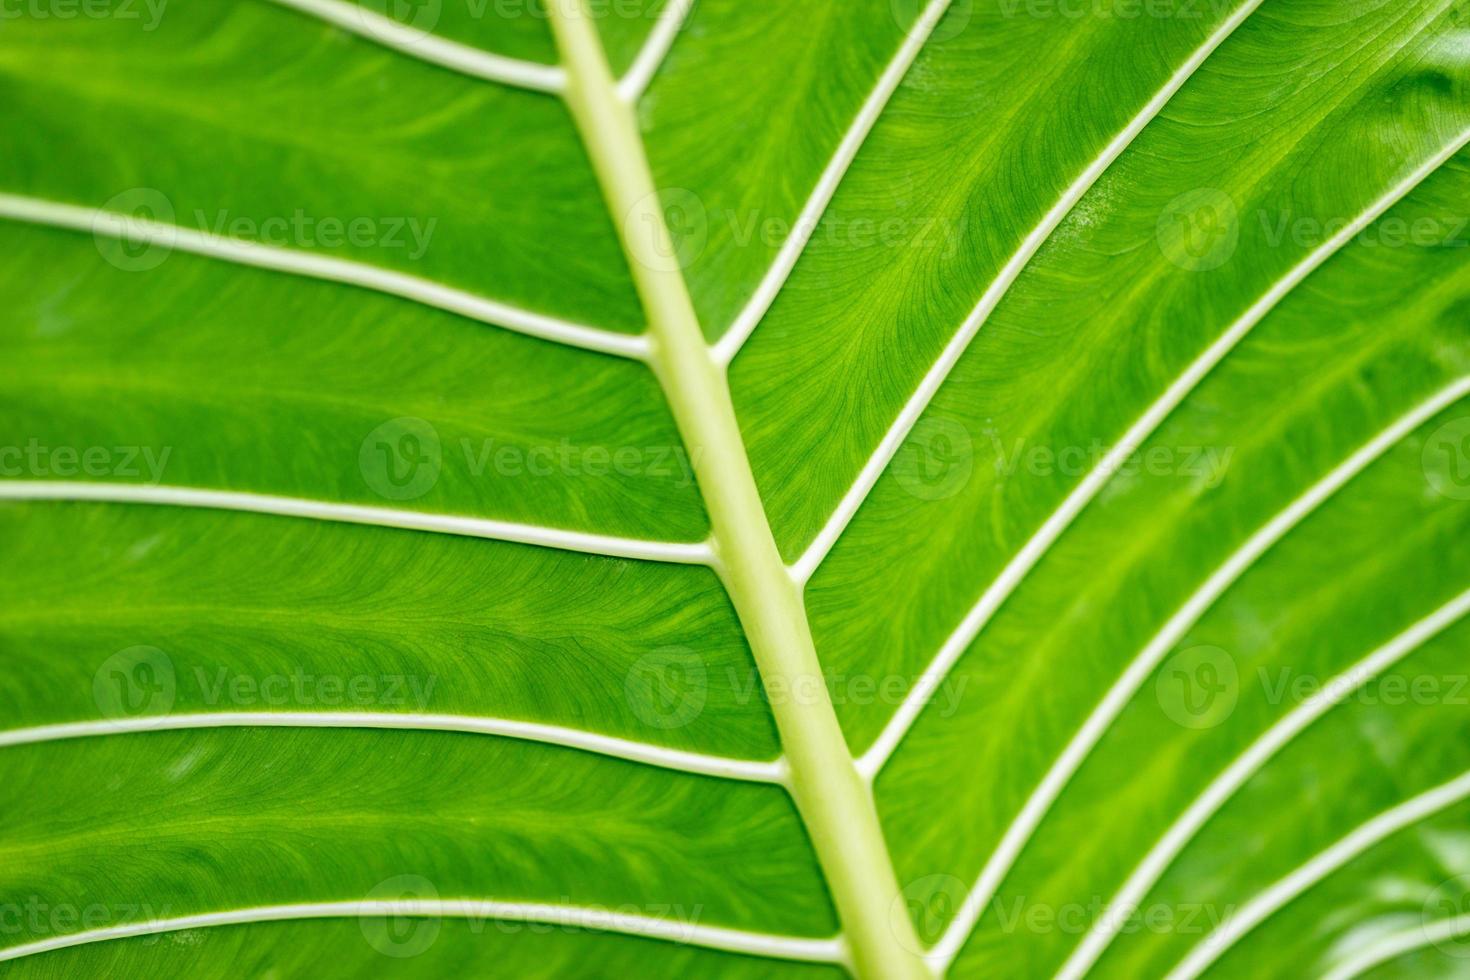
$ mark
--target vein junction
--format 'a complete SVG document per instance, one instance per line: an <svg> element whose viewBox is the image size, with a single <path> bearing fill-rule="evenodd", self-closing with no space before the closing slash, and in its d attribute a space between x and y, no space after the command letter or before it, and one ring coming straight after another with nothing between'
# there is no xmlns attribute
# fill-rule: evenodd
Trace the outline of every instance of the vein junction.
<svg viewBox="0 0 1470 980"><path fill-rule="evenodd" d="M861 975L893 980L927 976L918 940L904 906L871 794L846 746L816 656L799 587L783 564L756 488L721 364L704 341L672 244L630 103L618 92L588 12L580 0L551 3L552 25L568 76L567 102L585 141L622 243L650 324L651 365L662 384L696 470L711 522L716 564L741 619L764 683L807 695L773 700L772 709L786 755L790 790L811 837L841 921L854 968Z"/></svg>

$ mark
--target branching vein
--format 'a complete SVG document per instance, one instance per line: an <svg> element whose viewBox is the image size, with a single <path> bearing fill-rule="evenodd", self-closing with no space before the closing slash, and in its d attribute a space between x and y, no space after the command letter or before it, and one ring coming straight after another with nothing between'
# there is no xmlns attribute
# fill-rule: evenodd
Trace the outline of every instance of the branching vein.
<svg viewBox="0 0 1470 980"><path fill-rule="evenodd" d="M722 366L730 363L770 308L804 251L851 164L936 25L949 7L950 0L930 0L847 130L774 260L751 297L713 349L715 358Z"/></svg>
<svg viewBox="0 0 1470 980"><path fill-rule="evenodd" d="M1250 900L1203 940L1167 975L1166 980L1194 980L1239 940L1291 901L1385 839L1470 797L1470 773L1466 773L1380 814L1357 828Z"/></svg>
<svg viewBox="0 0 1470 980"><path fill-rule="evenodd" d="M642 97L655 74L663 63L684 24L695 0L669 0L658 21L632 65L617 86L619 94L626 102L635 103Z"/></svg>
<svg viewBox="0 0 1470 980"><path fill-rule="evenodd" d="M1013 254L919 384L818 535L793 566L793 574L802 582L808 581L831 550L975 336L1032 259L1088 191L1216 49L1258 8L1262 0L1248 0L1204 42L1063 194Z"/></svg>
<svg viewBox="0 0 1470 980"><path fill-rule="evenodd" d="M1091 470L1014 556L946 640L922 676L861 762L864 771L872 776L880 770L954 666L993 615L1088 504L1171 413L1256 325L1305 279L1470 142L1470 132L1462 133L1306 258L1275 284L1183 371Z"/></svg>
<svg viewBox="0 0 1470 980"><path fill-rule="evenodd" d="M589 151L648 317L653 347L650 359L692 458L710 519L717 566L743 625L764 684L800 695L770 699L789 770L789 789L810 835L840 918L854 966L861 976L897 980L924 976L918 941L907 916L892 916L891 909L902 906L894 869L871 796L857 773L843 737L814 648L800 592L787 575L757 491L724 374L704 340L671 241L634 115L617 90L583 2L553 3L552 22L568 73L568 102Z"/></svg>
<svg viewBox="0 0 1470 980"><path fill-rule="evenodd" d="M1215 813L1280 751L1307 728L1362 687L1470 613L1470 591L1466 591L1323 685L1322 690L1275 723L1234 760L1191 804L1150 851L1106 907L1103 914L1057 975L1058 980L1081 980L1126 923L1127 918L1181 852Z"/></svg>
<svg viewBox="0 0 1470 980"><path fill-rule="evenodd" d="M368 264L300 250L271 246L139 217L0 192L0 218L78 231L139 244L152 244L249 266L351 285L406 299L530 336L596 352L636 359L646 358L648 341L642 336L622 335L524 310L430 280Z"/></svg>
<svg viewBox="0 0 1470 980"><path fill-rule="evenodd" d="M1403 930L1383 937L1357 952L1323 975L1320 980L1354 980L1380 965L1407 954L1435 945L1461 939L1470 934L1470 915L1463 915L1435 921L1422 926Z"/></svg>
<svg viewBox="0 0 1470 980"><path fill-rule="evenodd" d="M297 10L409 56L480 79L548 93L560 93L565 87L565 74L561 67L541 64L499 55L453 41L385 16L350 0L271 0L283 6Z"/></svg>
<svg viewBox="0 0 1470 980"><path fill-rule="evenodd" d="M86 501L194 507L406 529L518 543L605 556L686 564L711 564L714 556L708 544L646 541L488 519L376 507L243 492L142 484L51 481L0 480L0 500Z"/></svg>
<svg viewBox="0 0 1470 980"><path fill-rule="evenodd" d="M296 904L247 908L171 918L162 918L56 936L35 942L0 949L0 961L107 940L156 935L192 929L266 922L335 918L404 917L466 919L476 923L492 920L542 923L626 934L738 953L807 962L835 963L841 961L841 945L836 939L810 939L734 929L593 908L490 900L449 900L407 899Z"/></svg>
<svg viewBox="0 0 1470 980"><path fill-rule="evenodd" d="M65 723L0 731L0 748L79 738L170 731L217 728L262 727L333 729L360 728L401 731L436 731L488 735L561 746L682 772L749 782L784 784L785 766L781 759L767 762L731 758L675 749L573 728L508 719L457 715L343 711L239 711L145 716L111 720Z"/></svg>
<svg viewBox="0 0 1470 980"><path fill-rule="evenodd" d="M1130 663L1058 756L1006 831L991 858L985 864L974 887L934 952L935 959L947 965L957 954L989 901L1062 791L1136 693L1162 661L1224 593L1287 534L1370 465L1425 422L1470 393L1470 376L1446 387L1393 422L1256 531L1209 576Z"/></svg>

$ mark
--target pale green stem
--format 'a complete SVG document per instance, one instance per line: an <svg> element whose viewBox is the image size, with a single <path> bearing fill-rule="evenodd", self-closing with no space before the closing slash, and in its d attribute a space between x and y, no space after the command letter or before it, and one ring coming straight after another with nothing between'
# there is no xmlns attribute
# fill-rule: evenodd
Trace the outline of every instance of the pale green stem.
<svg viewBox="0 0 1470 980"><path fill-rule="evenodd" d="M704 339L664 219L632 107L619 97L602 47L583 0L551 0L551 20L568 78L567 101L584 139L618 231L647 317L652 343L651 364L663 386L691 456L709 515L719 568L744 627L770 699L789 768L789 786L824 870L856 972L865 979L898 980L930 976L919 953L921 948L900 893L870 791L858 773L843 736L816 655L800 590L781 559L753 478L723 370L716 364Z"/></svg>

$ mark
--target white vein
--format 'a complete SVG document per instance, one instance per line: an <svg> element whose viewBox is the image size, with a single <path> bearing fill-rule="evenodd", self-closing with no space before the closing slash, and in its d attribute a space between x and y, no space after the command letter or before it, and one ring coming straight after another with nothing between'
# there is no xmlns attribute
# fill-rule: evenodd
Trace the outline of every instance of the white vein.
<svg viewBox="0 0 1470 980"><path fill-rule="evenodd" d="M618 95L629 103L636 102L645 92L655 74L664 61L687 18L695 0L668 0L666 7L661 13L657 23L626 74L617 84Z"/></svg>
<svg viewBox="0 0 1470 980"><path fill-rule="evenodd" d="M883 766L955 664L996 611L1091 500L1186 397L1270 311L1302 281L1470 142L1469 130L1432 157L1280 279L1196 359L1140 417L1018 551L951 634L876 741L859 760L859 768L871 779Z"/></svg>
<svg viewBox="0 0 1470 980"><path fill-rule="evenodd" d="M1321 980L1353 980L1381 964L1428 946L1461 938L1470 933L1470 915L1461 915L1384 936L1324 974Z"/></svg>
<svg viewBox="0 0 1470 980"><path fill-rule="evenodd" d="M1214 814L1279 752L1308 727L1371 680L1470 613L1470 591L1466 591L1326 683L1323 688L1274 724L1237 757L1193 802L1154 845L1107 906L1095 925L1058 973L1058 980L1078 980L1086 974L1164 872Z"/></svg>
<svg viewBox="0 0 1470 980"><path fill-rule="evenodd" d="M52 937L0 950L0 962L101 941L156 935L197 928L312 919L398 916L531 922L620 933L724 951L807 962L842 963L843 947L839 939L811 939L697 924L674 917L656 917L587 907L487 900L408 899L372 900L276 905L149 920Z"/></svg>
<svg viewBox="0 0 1470 980"><path fill-rule="evenodd" d="M403 298L527 335L596 352L636 359L646 359L649 344L644 336L621 335L524 310L416 276L331 256L261 244L135 216L9 194L0 193L0 218L74 230L108 238L175 249L249 266L351 285Z"/></svg>
<svg viewBox="0 0 1470 980"><path fill-rule="evenodd" d="M725 333L713 346L712 354L717 363L728 366L773 303L817 228L822 215L867 137L937 23L948 8L950 0L930 0L847 130L773 262L752 296Z"/></svg>
<svg viewBox="0 0 1470 980"><path fill-rule="evenodd" d="M1203 584L1192 594L1125 669L1059 755L1004 834L960 910L931 955L934 960L946 965L953 960L1004 878L1064 788L1131 699L1165 657L1212 606L1261 556L1346 484L1415 429L1447 407L1470 394L1470 375L1444 388L1385 428L1250 536Z"/></svg>
<svg viewBox="0 0 1470 980"><path fill-rule="evenodd" d="M1470 796L1470 772L1453 779L1376 816L1247 902L1218 929L1201 941L1167 976L1166 980L1193 980L1240 939L1285 905L1383 840L1465 799Z"/></svg>
<svg viewBox="0 0 1470 980"><path fill-rule="evenodd" d="M403 731L433 731L495 736L560 746L681 772L734 780L784 785L786 768L782 759L766 762L731 758L670 748L561 726L505 719L457 715L380 712L211 712L152 716L56 724L0 731L0 748L80 738L152 732L247 727L338 729L358 728Z"/></svg>
<svg viewBox="0 0 1470 980"><path fill-rule="evenodd" d="M488 519L311 500L243 492L141 484L0 480L0 500L86 501L195 507L407 529L518 543L611 557L689 564L713 564L713 552L706 543L661 542L609 536Z"/></svg>
<svg viewBox="0 0 1470 980"><path fill-rule="evenodd" d="M561 68L495 54L450 40L392 19L348 0L272 0L280 5L291 8L410 56L476 78L548 93L562 93L565 88L565 73Z"/></svg>
<svg viewBox="0 0 1470 980"><path fill-rule="evenodd" d="M793 566L793 573L799 582L807 582L831 550L975 336L1032 259L1086 193L1217 48L1263 1L1249 0L1224 22L1191 56L1065 192L1030 233L1007 262L919 384L820 532Z"/></svg>

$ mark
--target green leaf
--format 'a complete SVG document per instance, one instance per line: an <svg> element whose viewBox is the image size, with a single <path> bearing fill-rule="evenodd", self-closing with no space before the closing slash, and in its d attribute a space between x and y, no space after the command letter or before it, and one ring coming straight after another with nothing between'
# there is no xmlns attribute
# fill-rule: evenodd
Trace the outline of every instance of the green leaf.
<svg viewBox="0 0 1470 980"><path fill-rule="evenodd" d="M0 592L0 969L8 976L177 976L1252 977L1460 976L1470 959L1470 250L1470 2L1462 0L703 0L38 0L6 10L0 34L0 237Z"/></svg>

